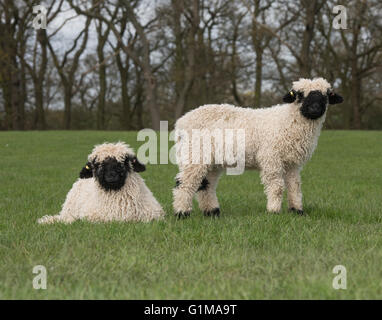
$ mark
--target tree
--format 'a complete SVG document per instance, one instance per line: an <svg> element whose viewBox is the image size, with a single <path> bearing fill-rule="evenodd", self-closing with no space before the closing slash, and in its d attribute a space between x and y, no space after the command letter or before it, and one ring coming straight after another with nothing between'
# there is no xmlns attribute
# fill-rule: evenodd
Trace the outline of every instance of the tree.
<svg viewBox="0 0 382 320"><path fill-rule="evenodd" d="M382 65L382 58L381 54L382 44L382 28L378 21L380 18L378 12L381 12L382 6L378 1L365 1L355 0L347 3L348 13L348 20L347 25L348 29L333 29L330 17L334 17L331 12L335 2L330 2L325 5L326 16L321 16L319 20L319 29L322 39L327 39L318 48L324 48L326 52L319 51L323 58L320 63L326 71L327 77L333 81L339 79L341 88L346 94L349 100L344 103L350 107L345 109L344 128L362 129L362 116L366 111L375 101L374 97L377 93L373 90L373 99L368 99L364 85L366 79L369 80L369 89L378 86L378 79L375 83L371 77Z"/></svg>
<svg viewBox="0 0 382 320"><path fill-rule="evenodd" d="M95 20L97 35L97 45L98 69L99 82L100 86L98 101L97 114L97 129L105 129L105 99L107 87L106 72L104 49L105 45L107 42L110 32L110 25L106 25L105 31L103 33L103 26L105 25L103 21ZM93 5L95 8L95 12L100 16L102 9L106 8L104 3L97 5L97 1L93 0ZM118 12L118 7L116 6L111 16L111 21L114 21Z"/></svg>
<svg viewBox="0 0 382 320"><path fill-rule="evenodd" d="M20 130L24 129L24 114L26 95L26 88L25 84L26 80L25 64L17 58L25 54L27 40L29 35L26 31L28 18L30 19L32 12L31 6L23 3L16 3L10 0L2 0L0 3L0 86L3 92L5 115L5 121L4 125L6 129L16 129Z"/></svg>
<svg viewBox="0 0 382 320"><path fill-rule="evenodd" d="M89 28L91 21L91 17L86 17L84 27L75 39L72 45L63 55L61 62L58 55L54 49L50 40L47 37L47 45L51 54L55 66L61 79L62 84L64 91L64 129L70 129L71 119L71 110L73 91L74 89L76 72L78 68L79 64L80 58L86 47L88 39ZM74 52L74 56L70 58L70 54ZM78 42L82 39L81 43Z"/></svg>
<svg viewBox="0 0 382 320"><path fill-rule="evenodd" d="M95 7L83 9L77 4L75 4L73 0L69 0L71 6L75 9L78 14L80 14L103 21L112 31L122 48L137 65L139 65L142 70L145 81L146 97L146 104L150 112L151 117L152 127L155 130L159 130L160 116L157 103L157 82L150 56L151 52L150 42L146 33L150 24L157 19L155 18L145 25L140 22L138 16L134 10L139 3L139 1L135 1L132 3L128 0L120 0L119 4L121 5L126 14L129 21L135 29L136 31L142 46L142 54L138 55L129 45L125 44L112 20L106 18L95 11Z"/></svg>
<svg viewBox="0 0 382 320"><path fill-rule="evenodd" d="M44 84L47 71L48 61L48 51L47 47L48 41L46 29L35 30L35 39L31 61L29 62L26 57L25 53L21 52L19 56L22 62L26 67L32 79L34 89L35 107L34 127L41 130L46 129L45 113L44 108ZM54 20L62 8L63 0L58 1L52 1L49 8L47 10L47 24ZM32 11L33 7L38 2L33 2L29 4L29 10ZM40 50L37 50L39 46Z"/></svg>

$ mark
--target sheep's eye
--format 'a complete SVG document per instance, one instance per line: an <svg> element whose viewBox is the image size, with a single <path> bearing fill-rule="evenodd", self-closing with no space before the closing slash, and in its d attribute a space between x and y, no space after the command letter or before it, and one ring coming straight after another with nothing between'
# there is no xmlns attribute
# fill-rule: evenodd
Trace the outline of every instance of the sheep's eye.
<svg viewBox="0 0 382 320"><path fill-rule="evenodd" d="M298 99L299 101L303 100L304 96L303 92L299 92L301 91L297 92Z"/></svg>

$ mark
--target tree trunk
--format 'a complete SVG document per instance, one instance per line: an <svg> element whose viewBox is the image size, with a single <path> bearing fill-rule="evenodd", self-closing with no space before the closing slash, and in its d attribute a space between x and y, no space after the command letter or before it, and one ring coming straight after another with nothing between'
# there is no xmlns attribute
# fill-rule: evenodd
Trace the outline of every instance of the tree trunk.
<svg viewBox="0 0 382 320"><path fill-rule="evenodd" d="M105 129L105 105L106 85L107 87L106 78L106 68L103 64L99 68L99 76L100 88L98 100L97 115L97 129L101 130ZM102 53L99 57L99 61L103 61L104 58Z"/></svg>
<svg viewBox="0 0 382 320"><path fill-rule="evenodd" d="M109 25L103 35L102 30L103 23L100 21L98 25L96 25L96 29L98 34L97 53L99 66L98 72L100 87L99 95L98 99L97 116L97 129L105 129L105 104L107 87L106 72L104 49L110 30L110 26ZM102 9L99 5L96 9L99 15ZM117 12L116 8L113 17Z"/></svg>
<svg viewBox="0 0 382 320"><path fill-rule="evenodd" d="M137 129L141 129L145 128L144 124L143 123L143 116L142 118L143 112L143 84L141 78L141 73L138 66L136 65L135 64L136 82L136 91L134 107L134 111L136 111L137 115Z"/></svg>
<svg viewBox="0 0 382 320"><path fill-rule="evenodd" d="M176 103L175 110L175 119L177 119L181 117L183 113L185 107L186 97L191 87L192 83L190 80L182 89L178 96Z"/></svg>
<svg viewBox="0 0 382 320"><path fill-rule="evenodd" d="M176 45L175 50L175 89L176 93L175 114L175 119L177 119L183 114L185 107L187 95L188 95L192 87L195 75L194 69L195 67L195 62L196 48L195 37L198 32L200 19L198 11L199 9L199 4L198 0L193 0L193 19L189 33L186 39L186 49L184 48L183 39L184 38L181 21L183 9L179 6L179 2L176 0L172 0L172 6L174 10L174 25L175 41Z"/></svg>
<svg viewBox="0 0 382 320"><path fill-rule="evenodd" d="M121 85L122 105L122 111L121 124L123 129L128 130L130 126L130 115L131 105L130 98L128 92L128 87L127 72L122 72L121 75Z"/></svg>
<svg viewBox="0 0 382 320"><path fill-rule="evenodd" d="M131 104L129 95L128 90L128 80L129 64L129 60L130 59L126 58L126 64L125 66L122 62L121 54L118 54L116 57L117 66L119 71L121 84L121 92L122 102L121 100L122 105L120 122L123 129L128 130L130 127L130 120L131 122L130 116Z"/></svg>
<svg viewBox="0 0 382 320"><path fill-rule="evenodd" d="M318 0L311 0L307 1L305 0L300 3L305 9L305 29L303 33L301 50L300 53L300 61L299 66L300 72L300 76L306 78L310 78L311 74L311 70L312 64L310 50L312 41L314 36L314 32L316 15L318 12L319 5Z"/></svg>
<svg viewBox="0 0 382 320"><path fill-rule="evenodd" d="M37 76L34 80L35 93L36 107L36 128L40 130L45 130L46 128L45 116L44 107L44 81L47 68L48 57L47 56L47 35L45 29L38 30L37 39L41 48L41 61L38 72Z"/></svg>
<svg viewBox="0 0 382 320"><path fill-rule="evenodd" d="M159 131L160 127L160 117L157 102L157 81L155 77L150 72L149 74L146 70L145 75L146 82L147 104L148 108L150 111L151 121L152 125L152 129Z"/></svg>
<svg viewBox="0 0 382 320"><path fill-rule="evenodd" d="M20 94L19 113L19 122L18 124L19 130L25 130L25 104L27 96L26 77L26 69L24 61L22 59L21 64L20 74L21 78ZM26 53L22 53L23 55Z"/></svg>
<svg viewBox="0 0 382 320"><path fill-rule="evenodd" d="M39 81L36 78L36 81L34 81L34 86L36 110L36 115L35 120L36 124L36 129L41 130L45 130L46 128L45 118L43 100L43 83Z"/></svg>
<svg viewBox="0 0 382 320"><path fill-rule="evenodd" d="M137 107L136 105L137 113L137 120L138 130L140 130L146 127L144 125L143 123L143 119L142 114L143 114L142 110L142 106L139 101L138 103L137 101Z"/></svg>
<svg viewBox="0 0 382 320"><path fill-rule="evenodd" d="M256 46L256 59L255 74L256 72L255 80L254 101L254 108L260 108L261 104L262 74L262 63L263 49L258 46Z"/></svg>
<svg viewBox="0 0 382 320"><path fill-rule="evenodd" d="M13 70L12 75L12 94L11 92L12 98L12 126L14 130L19 130L20 128L19 129L20 114L19 116L21 98L20 94L21 92L20 88L21 86L21 82L19 77L20 75L18 71L18 67L16 63L15 62L14 67L17 68Z"/></svg>
<svg viewBox="0 0 382 320"><path fill-rule="evenodd" d="M358 79L356 75L352 75L352 79L351 88L352 86L351 95L351 102L353 115L352 116L352 125L353 129L361 129L361 117L360 108L361 98L360 94L361 90L361 83L360 79Z"/></svg>
<svg viewBox="0 0 382 320"><path fill-rule="evenodd" d="M260 4L260 0L256 0L254 3L254 10L252 20L252 44L254 48L256 56L255 61L255 76L254 99L254 108L259 108L261 104L261 99L262 77L262 61L264 49L263 46L263 30L259 29L257 22L257 20L260 15L261 11Z"/></svg>
<svg viewBox="0 0 382 320"><path fill-rule="evenodd" d="M12 28L11 19L10 7L8 1L2 5L2 10L4 7L4 14L5 20L3 23L3 13L1 14L0 27L0 77L3 94L5 114L5 120L4 125L6 130L10 130L13 129L13 103L12 101L14 96L13 93L13 78L12 57L14 57L14 53L13 49L14 45L14 37L13 39L14 32L14 28Z"/></svg>
<svg viewBox="0 0 382 320"><path fill-rule="evenodd" d="M72 83L68 84L64 82L63 81L64 89L64 128L67 130L69 130L71 126L71 108L72 88Z"/></svg>
<svg viewBox="0 0 382 320"><path fill-rule="evenodd" d="M11 130L12 128L12 92L9 79L3 79L3 94L5 113L5 129L7 130Z"/></svg>
<svg viewBox="0 0 382 320"><path fill-rule="evenodd" d="M352 129L361 129L361 114L360 110L362 86L360 75L359 76L360 71L357 54L358 50L359 38L361 30L361 22L364 17L364 13L366 9L366 2L356 2L356 9L357 15L354 21L354 24L352 28L352 35L353 35L350 52L351 60L351 95L352 117Z"/></svg>

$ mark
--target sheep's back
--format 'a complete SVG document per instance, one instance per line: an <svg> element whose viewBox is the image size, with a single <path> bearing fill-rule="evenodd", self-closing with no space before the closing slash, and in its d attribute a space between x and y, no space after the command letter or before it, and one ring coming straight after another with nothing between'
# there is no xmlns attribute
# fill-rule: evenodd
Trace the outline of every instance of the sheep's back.
<svg viewBox="0 0 382 320"><path fill-rule="evenodd" d="M234 140L232 141L234 145L233 150L236 150L238 142L242 145L241 134L244 134L245 140L246 166L254 168L258 166L255 157L260 144L265 144L268 137L273 136L273 132L276 125L272 125L268 128L264 125L272 121L270 118L270 113L273 113L272 108L262 109L256 109L237 107L232 105L225 104L221 105L208 105L202 106L187 113L176 122L175 128L178 134L177 145L177 159L182 153L181 145L186 141L191 142L182 138L184 130L190 136L194 134L193 130L200 130L204 138L203 130L209 130L212 136L215 129L223 129L222 134L226 135L225 129L233 129ZM214 155L214 144L212 144L212 152ZM192 154L191 146L189 153ZM237 130L244 130L242 133ZM225 144L228 142L224 138ZM277 119L273 122L277 123Z"/></svg>
<svg viewBox="0 0 382 320"><path fill-rule="evenodd" d="M192 134L192 130L197 129L201 130L228 129L244 129L245 135L245 142L246 164L247 168L257 168L261 157L269 161L269 159L280 159L286 162L298 164L305 162L313 152L319 133L322 121L312 122L303 118L297 108L290 104L277 105L269 108L263 108L257 109L237 107L232 105L225 104L221 105L208 105L202 106L187 113L176 122L175 128L179 135L177 141L177 159L182 149L181 145L190 140L182 139L182 135L181 131L186 131L188 135Z"/></svg>

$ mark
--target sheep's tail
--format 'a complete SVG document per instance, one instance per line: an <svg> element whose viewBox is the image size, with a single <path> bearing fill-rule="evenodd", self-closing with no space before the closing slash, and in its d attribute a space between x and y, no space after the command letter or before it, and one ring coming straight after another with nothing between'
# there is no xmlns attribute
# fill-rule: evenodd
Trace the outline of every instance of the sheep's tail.
<svg viewBox="0 0 382 320"><path fill-rule="evenodd" d="M58 222L66 223L70 223L74 220L70 219L68 219L62 216L63 215L58 215L50 216L46 215L36 221L40 224L50 224Z"/></svg>

